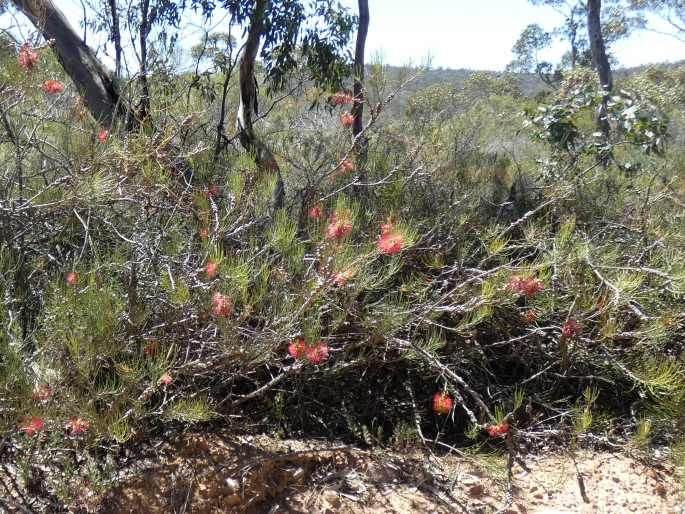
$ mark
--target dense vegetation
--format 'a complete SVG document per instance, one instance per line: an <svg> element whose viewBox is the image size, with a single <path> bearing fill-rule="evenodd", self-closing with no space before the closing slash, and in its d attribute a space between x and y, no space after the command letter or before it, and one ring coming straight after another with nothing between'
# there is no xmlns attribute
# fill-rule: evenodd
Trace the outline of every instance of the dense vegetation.
<svg viewBox="0 0 685 514"><path fill-rule="evenodd" d="M529 88L533 75L474 73L461 82L428 80L436 71L366 65L364 132L351 138L352 76L344 61L331 78L308 72L299 45L284 77L265 64L256 69L260 90L251 153L239 145L244 131L232 135L240 89L235 41L215 38L210 54L196 49L197 72L177 73L158 49L143 77L121 75L117 92L133 112L141 95L149 104L140 118L104 125L96 120L49 45L19 41L8 30L0 41L0 281L2 330L0 334L0 508L20 503L35 511L88 510L90 495L107 489L120 448L188 428L267 432L281 436L318 435L371 445L489 446L510 453L522 444L625 444L649 456L649 447L669 445L676 460L685 418L685 217L685 66L653 66L616 76L611 94L602 88L589 62L560 70L552 87ZM610 132L597 128L597 112L603 113ZM352 30L352 18L340 22L344 32Z"/></svg>

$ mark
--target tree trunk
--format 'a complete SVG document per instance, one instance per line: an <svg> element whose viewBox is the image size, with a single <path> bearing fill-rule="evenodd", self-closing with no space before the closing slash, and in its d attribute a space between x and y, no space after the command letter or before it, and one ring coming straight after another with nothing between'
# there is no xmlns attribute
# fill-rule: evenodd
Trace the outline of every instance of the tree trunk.
<svg viewBox="0 0 685 514"><path fill-rule="evenodd" d="M365 58L364 60L366 38L368 33L369 19L369 15L368 0L358 0L359 12L359 25L356 39L354 69L355 80L353 88L354 98L354 103L352 109L352 115L354 116L353 131L353 138L359 136L363 129L363 107L364 103L363 82L365 70Z"/></svg>
<svg viewBox="0 0 685 514"><path fill-rule="evenodd" d="M571 51L571 68L574 69L576 68L578 51L577 48L577 27L574 19L572 14L571 23L570 37Z"/></svg>
<svg viewBox="0 0 685 514"><path fill-rule="evenodd" d="M368 150L368 138L362 133L363 129L363 118L364 96L363 83L365 71L365 45L368 32L369 22L370 16L369 15L368 0L358 0L359 18L359 24L356 37L354 68L354 83L353 87L354 101L351 112L354 118L352 129L352 135L354 143L354 150L356 157L358 171L358 177L361 182L367 182L367 173L366 169Z"/></svg>
<svg viewBox="0 0 685 514"><path fill-rule="evenodd" d="M12 0L18 9L22 12L41 33L46 40L54 40L57 56L65 71L70 77L85 99L87 107L93 116L101 123L106 126L111 126L118 117L125 113L125 109L121 106L111 78L91 50L71 27L63 14L54 4L51 0Z"/></svg>
<svg viewBox="0 0 685 514"><path fill-rule="evenodd" d="M109 0L109 6L111 11L112 23L112 33L111 37L115 48L115 79L121 79L122 65L121 60L122 54L122 50L120 28L118 10L116 0Z"/></svg>
<svg viewBox="0 0 685 514"><path fill-rule="evenodd" d="M139 35L140 53L140 75L139 80L142 92L138 114L140 122L144 122L148 118L150 107L150 95L147 71L147 41L151 27L151 22L149 14L149 0L143 0L141 8L141 19Z"/></svg>
<svg viewBox="0 0 685 514"><path fill-rule="evenodd" d="M236 123L240 142L244 149L254 155L257 166L261 169L277 173L276 187L274 191L273 206L277 209L283 206L285 191L280 169L271 151L256 137L253 127L253 115L256 115L257 95L255 76L255 64L264 27L264 19L269 0L256 0L254 10L250 22L248 34L240 64L239 73L240 97Z"/></svg>
<svg viewBox="0 0 685 514"><path fill-rule="evenodd" d="M587 17L588 33L590 42L593 64L599 76L601 85L605 93L597 122L599 128L607 138L609 134L609 125L607 117L607 107L608 95L611 91L613 87L612 73L606 51L601 28L600 16L601 8L601 0L588 0L587 5Z"/></svg>

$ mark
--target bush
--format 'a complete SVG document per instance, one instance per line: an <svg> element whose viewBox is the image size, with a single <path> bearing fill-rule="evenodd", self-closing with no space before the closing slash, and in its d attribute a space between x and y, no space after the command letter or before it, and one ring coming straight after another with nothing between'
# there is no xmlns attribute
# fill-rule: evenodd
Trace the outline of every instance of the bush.
<svg viewBox="0 0 685 514"><path fill-rule="evenodd" d="M276 119L261 125L282 160L287 195L285 207L275 213L270 206L276 179L232 147L216 156L204 96L173 75L154 97L154 132L100 134L96 123L80 113L73 89L50 96L38 87L44 77L57 75L50 67L31 76L17 69L3 75L0 112L7 121L0 148L3 166L1 273L3 330L0 345L2 427L22 477L12 494L26 494L42 469L53 469L44 487L67 504L84 496L70 485L79 476L88 476L94 490L105 487L112 462L105 449L166 430L201 424L290 435L306 432L380 445L441 438L453 443L506 435L510 426L523 437L553 423L565 439L595 429L625 436L637 427L636 411L652 420L652 438L673 441L682 427L685 398L682 307L685 279L680 171L657 155L644 153L661 133L645 126L623 128L628 143L596 140L591 120L597 96L593 85L565 91L532 122L535 130L521 133L520 111L540 107L501 86L469 107L444 116L434 89L412 100L405 119L386 120L371 129L364 185L341 164L354 157L346 130L337 124L338 114L304 109L304 102L325 92L299 91ZM616 120L637 102L646 109L653 107L638 93L616 99ZM195 173L191 184L174 155L181 155ZM187 107L170 100L181 92L188 95ZM598 167L601 152L612 154L613 161ZM178 122L189 112L197 113L185 125Z"/></svg>

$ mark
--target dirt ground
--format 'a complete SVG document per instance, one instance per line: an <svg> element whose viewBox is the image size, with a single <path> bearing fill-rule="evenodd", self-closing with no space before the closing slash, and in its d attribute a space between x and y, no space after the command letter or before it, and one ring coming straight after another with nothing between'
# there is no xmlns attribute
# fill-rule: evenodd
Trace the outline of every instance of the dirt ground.
<svg viewBox="0 0 685 514"><path fill-rule="evenodd" d="M405 452L367 451L312 441L276 440L267 437L217 436L202 437L190 435L177 442L158 449L159 461L131 471L105 499L99 514L224 513L378 514L401 513L490 513L494 512L551 514L572 513L627 513L682 514L685 510L678 481L669 468L647 466L625 455L605 453L579 454L577 464L586 492L586 502L582 498L574 464L568 456L549 456L541 459L525 458L525 471L519 464L514 467L514 501L506 508L506 471L504 458L484 455L438 457L418 451Z"/></svg>

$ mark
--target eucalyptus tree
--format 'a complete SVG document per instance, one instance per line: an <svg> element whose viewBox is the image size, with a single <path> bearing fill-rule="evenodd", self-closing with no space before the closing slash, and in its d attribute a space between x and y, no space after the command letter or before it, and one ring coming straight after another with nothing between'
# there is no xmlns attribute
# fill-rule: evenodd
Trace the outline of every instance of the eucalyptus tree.
<svg viewBox="0 0 685 514"><path fill-rule="evenodd" d="M601 130L605 137L609 137L609 125L607 117L607 106L608 96L613 88L613 80L611 68L607 54L600 20L602 4L601 0L587 0L587 26L592 56L592 62L599 76L601 87L604 92L601 108L597 119L598 127Z"/></svg>
<svg viewBox="0 0 685 514"><path fill-rule="evenodd" d="M239 64L239 102L236 120L239 140L244 149L253 155L258 167L277 173L277 182L274 194L274 208L282 207L284 199L284 188L280 168L274 155L265 143L257 135L254 126L257 109L256 63L259 56L264 69L264 81L269 92L281 91L286 88L295 71L299 69L306 70L308 80L316 86L329 89L341 87L343 80L348 77L352 66L349 44L355 24L355 17L336 0L225 0L220 4L231 16L231 22L243 27L245 40ZM196 2L207 16L216 7L213 3Z"/></svg>

